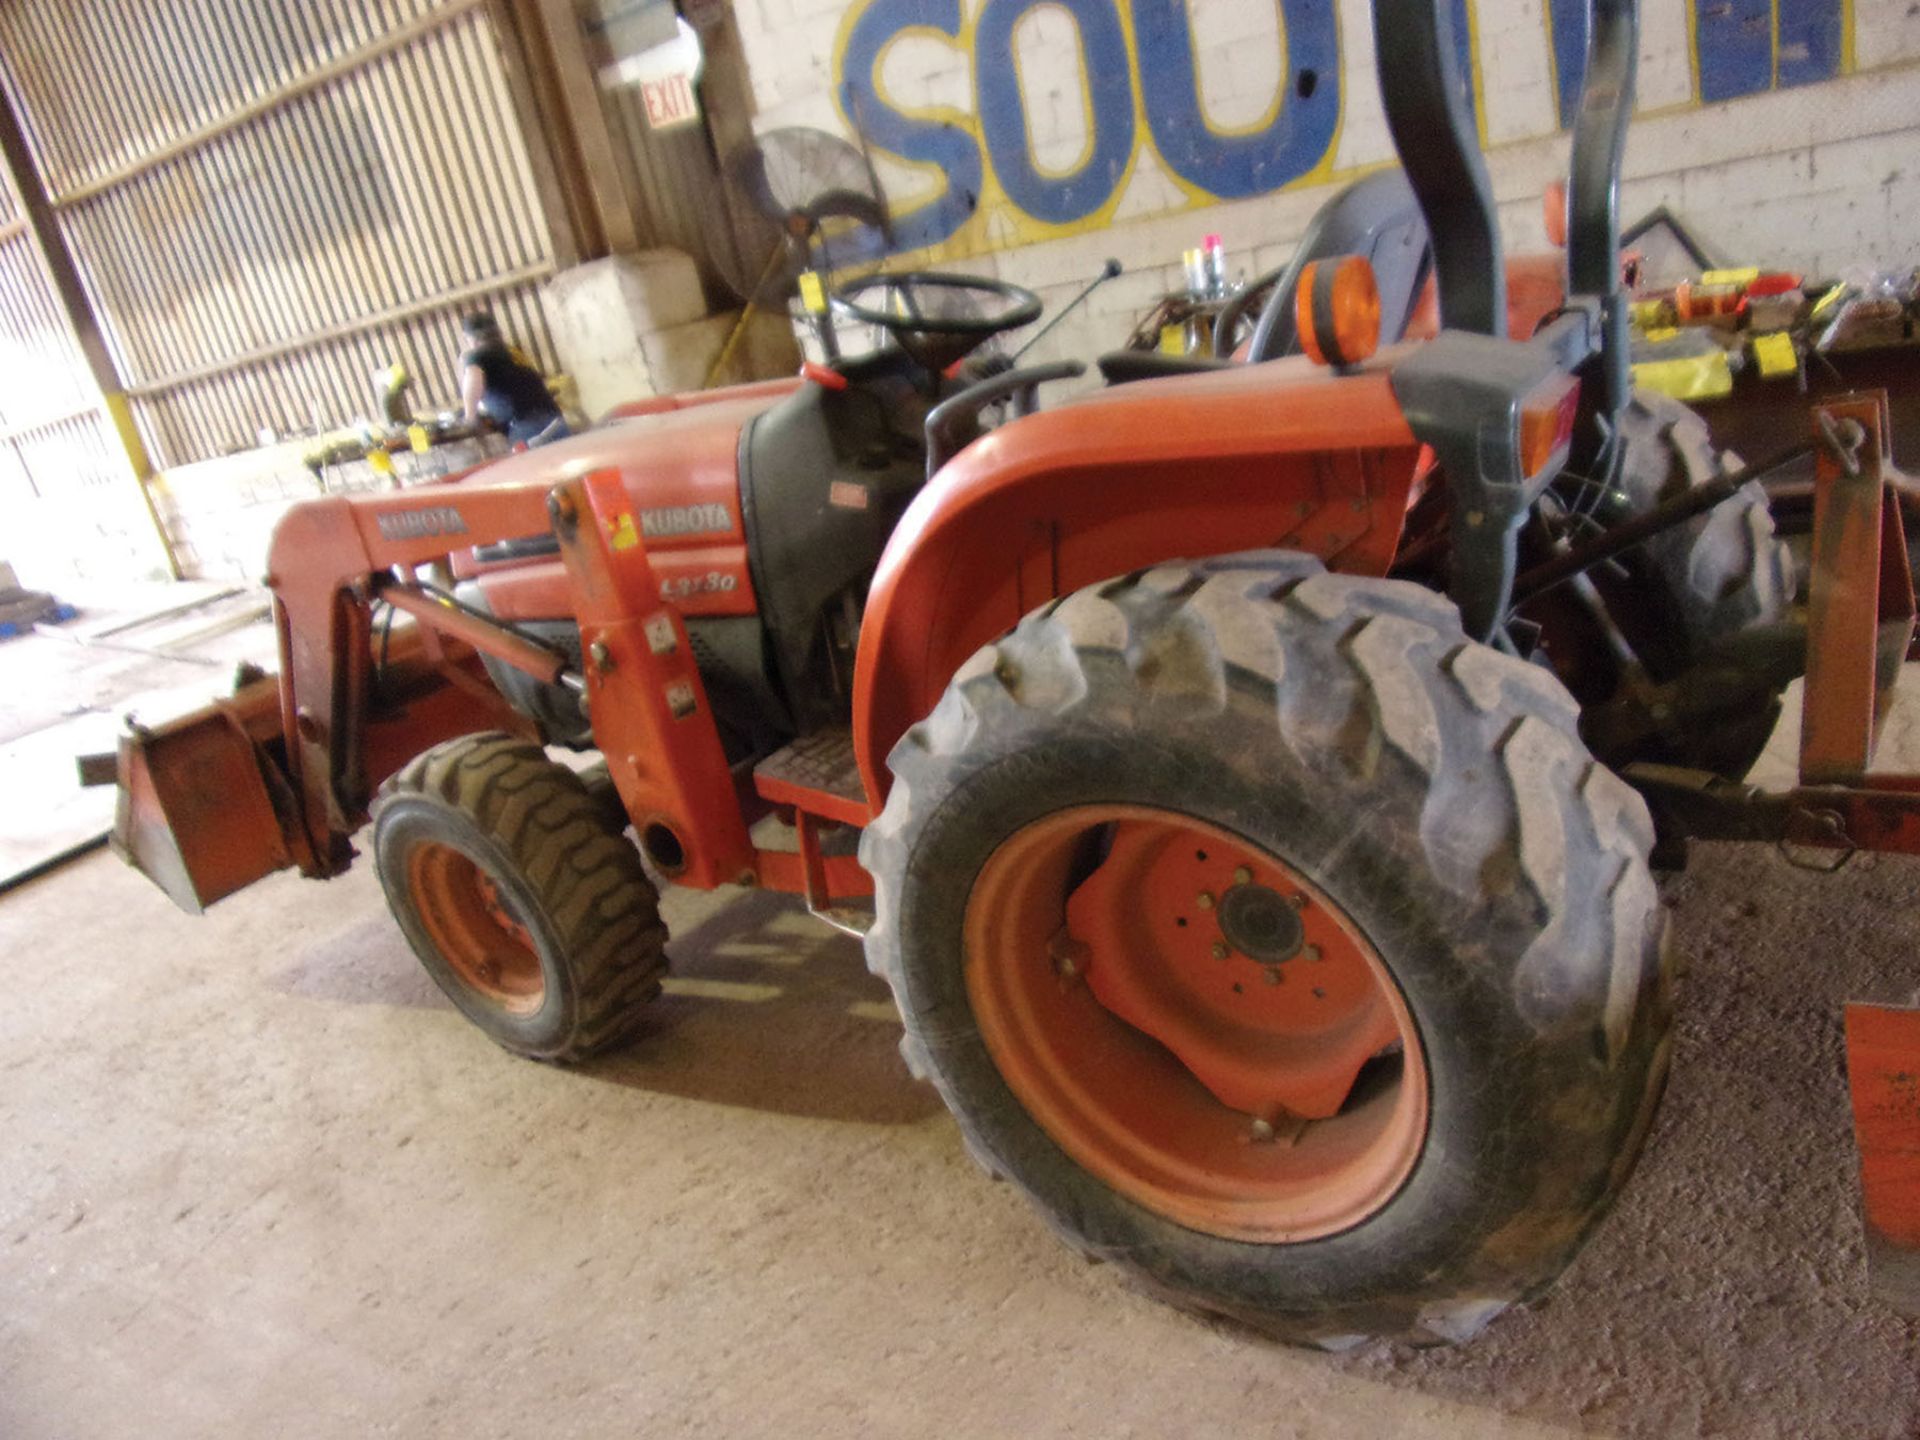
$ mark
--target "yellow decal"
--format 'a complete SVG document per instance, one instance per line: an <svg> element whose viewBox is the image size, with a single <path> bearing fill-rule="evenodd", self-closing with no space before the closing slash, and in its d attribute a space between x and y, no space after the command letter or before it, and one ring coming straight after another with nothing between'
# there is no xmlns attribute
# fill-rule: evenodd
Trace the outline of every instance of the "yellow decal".
<svg viewBox="0 0 1920 1440"><path fill-rule="evenodd" d="M431 441L429 433L424 425L414 424L408 427L407 433L411 449L416 453L427 453L431 447Z"/></svg>
<svg viewBox="0 0 1920 1440"><path fill-rule="evenodd" d="M639 535L632 512L621 512L608 526L611 534L610 547L617 552L633 548L639 544Z"/></svg>
<svg viewBox="0 0 1920 1440"><path fill-rule="evenodd" d="M799 277L799 289L804 306L809 313L818 315L826 313L828 305L820 275L815 270L802 271Z"/></svg>
<svg viewBox="0 0 1920 1440"><path fill-rule="evenodd" d="M375 448L367 452L367 459L371 468L377 475L393 476L396 472L392 457L388 451L383 448Z"/></svg>
<svg viewBox="0 0 1920 1440"><path fill-rule="evenodd" d="M1792 338L1788 332L1781 331L1757 336L1752 341L1752 350L1762 376L1768 378L1798 373L1798 358Z"/></svg>
<svg viewBox="0 0 1920 1440"><path fill-rule="evenodd" d="M1709 270L1702 274L1698 283L1702 286L1739 286L1749 284L1759 277L1760 270L1758 266Z"/></svg>

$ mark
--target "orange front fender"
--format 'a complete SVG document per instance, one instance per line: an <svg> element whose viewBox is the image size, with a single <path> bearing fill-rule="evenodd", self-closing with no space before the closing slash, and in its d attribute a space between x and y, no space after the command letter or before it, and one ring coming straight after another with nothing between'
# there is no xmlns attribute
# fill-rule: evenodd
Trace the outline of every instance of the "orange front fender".
<svg viewBox="0 0 1920 1440"><path fill-rule="evenodd" d="M876 814L887 794L886 754L907 728L928 713L966 657L1048 600L1088 584L1171 560L1278 546L1318 554L1337 570L1384 574L1397 548L1420 450L1390 389L1390 355L1346 377L1295 359L1134 384L1099 392L994 431L956 456L918 496L889 540L870 592L855 673L854 736L862 782Z"/></svg>

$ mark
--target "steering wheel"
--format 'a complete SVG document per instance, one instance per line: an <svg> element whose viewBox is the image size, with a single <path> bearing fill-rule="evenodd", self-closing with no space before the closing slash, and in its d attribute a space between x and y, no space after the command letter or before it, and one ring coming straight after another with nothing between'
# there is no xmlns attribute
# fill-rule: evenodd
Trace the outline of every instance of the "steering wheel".
<svg viewBox="0 0 1920 1440"><path fill-rule="evenodd" d="M849 282L834 293L834 306L848 317L886 330L912 359L933 373L942 372L993 335L1029 324L1041 314L1042 305L1037 296L1022 287L974 276L934 272L906 272L895 274L877 273Z"/></svg>

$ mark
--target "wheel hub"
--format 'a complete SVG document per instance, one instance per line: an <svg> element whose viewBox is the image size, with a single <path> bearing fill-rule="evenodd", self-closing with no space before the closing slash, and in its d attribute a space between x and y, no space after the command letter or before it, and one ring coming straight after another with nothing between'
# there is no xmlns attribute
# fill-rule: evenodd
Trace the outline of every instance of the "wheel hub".
<svg viewBox="0 0 1920 1440"><path fill-rule="evenodd" d="M1271 1122L1288 1117L1323 1120L1337 1112L1366 1062L1398 1037L1398 1027L1370 968L1364 942L1333 908L1275 862L1223 837L1208 841L1184 826L1138 821L1116 825L1106 859L1075 892L1067 906L1068 933L1086 946L1087 984L1105 1008L1168 1047L1223 1104Z"/></svg>
<svg viewBox="0 0 1920 1440"><path fill-rule="evenodd" d="M1294 904L1273 888L1248 882L1234 885L1219 903L1219 923L1227 945L1260 964L1278 965L1294 958L1305 944L1305 927Z"/></svg>
<svg viewBox="0 0 1920 1440"><path fill-rule="evenodd" d="M463 853L447 845L429 841L416 847L408 857L406 872L414 907L440 955L463 983L493 1004L513 1014L530 1014L540 1009L545 1000L545 979L530 931L515 913L493 877Z"/></svg>
<svg viewBox="0 0 1920 1440"><path fill-rule="evenodd" d="M1424 1056L1406 1001L1371 943L1330 897L1284 862L1217 827L1175 813L1134 806L1089 804L1050 814L1016 831L986 860L973 885L963 926L969 1005L995 1066L1024 1109L1077 1163L1130 1199L1178 1223L1207 1233L1271 1243L1335 1234L1379 1210L1406 1180L1424 1142L1429 1104Z"/></svg>

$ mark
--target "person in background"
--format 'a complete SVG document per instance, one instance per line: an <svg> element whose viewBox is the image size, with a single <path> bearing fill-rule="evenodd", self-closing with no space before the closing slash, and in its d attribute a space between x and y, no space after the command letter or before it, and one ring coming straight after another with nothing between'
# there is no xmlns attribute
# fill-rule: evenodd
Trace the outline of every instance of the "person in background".
<svg viewBox="0 0 1920 1440"><path fill-rule="evenodd" d="M507 342L491 312L478 312L466 315L461 324L469 346L462 356L461 393L466 417L470 422L485 418L504 430L510 443L537 446L567 437L572 432L548 389L541 372L519 348Z"/></svg>

